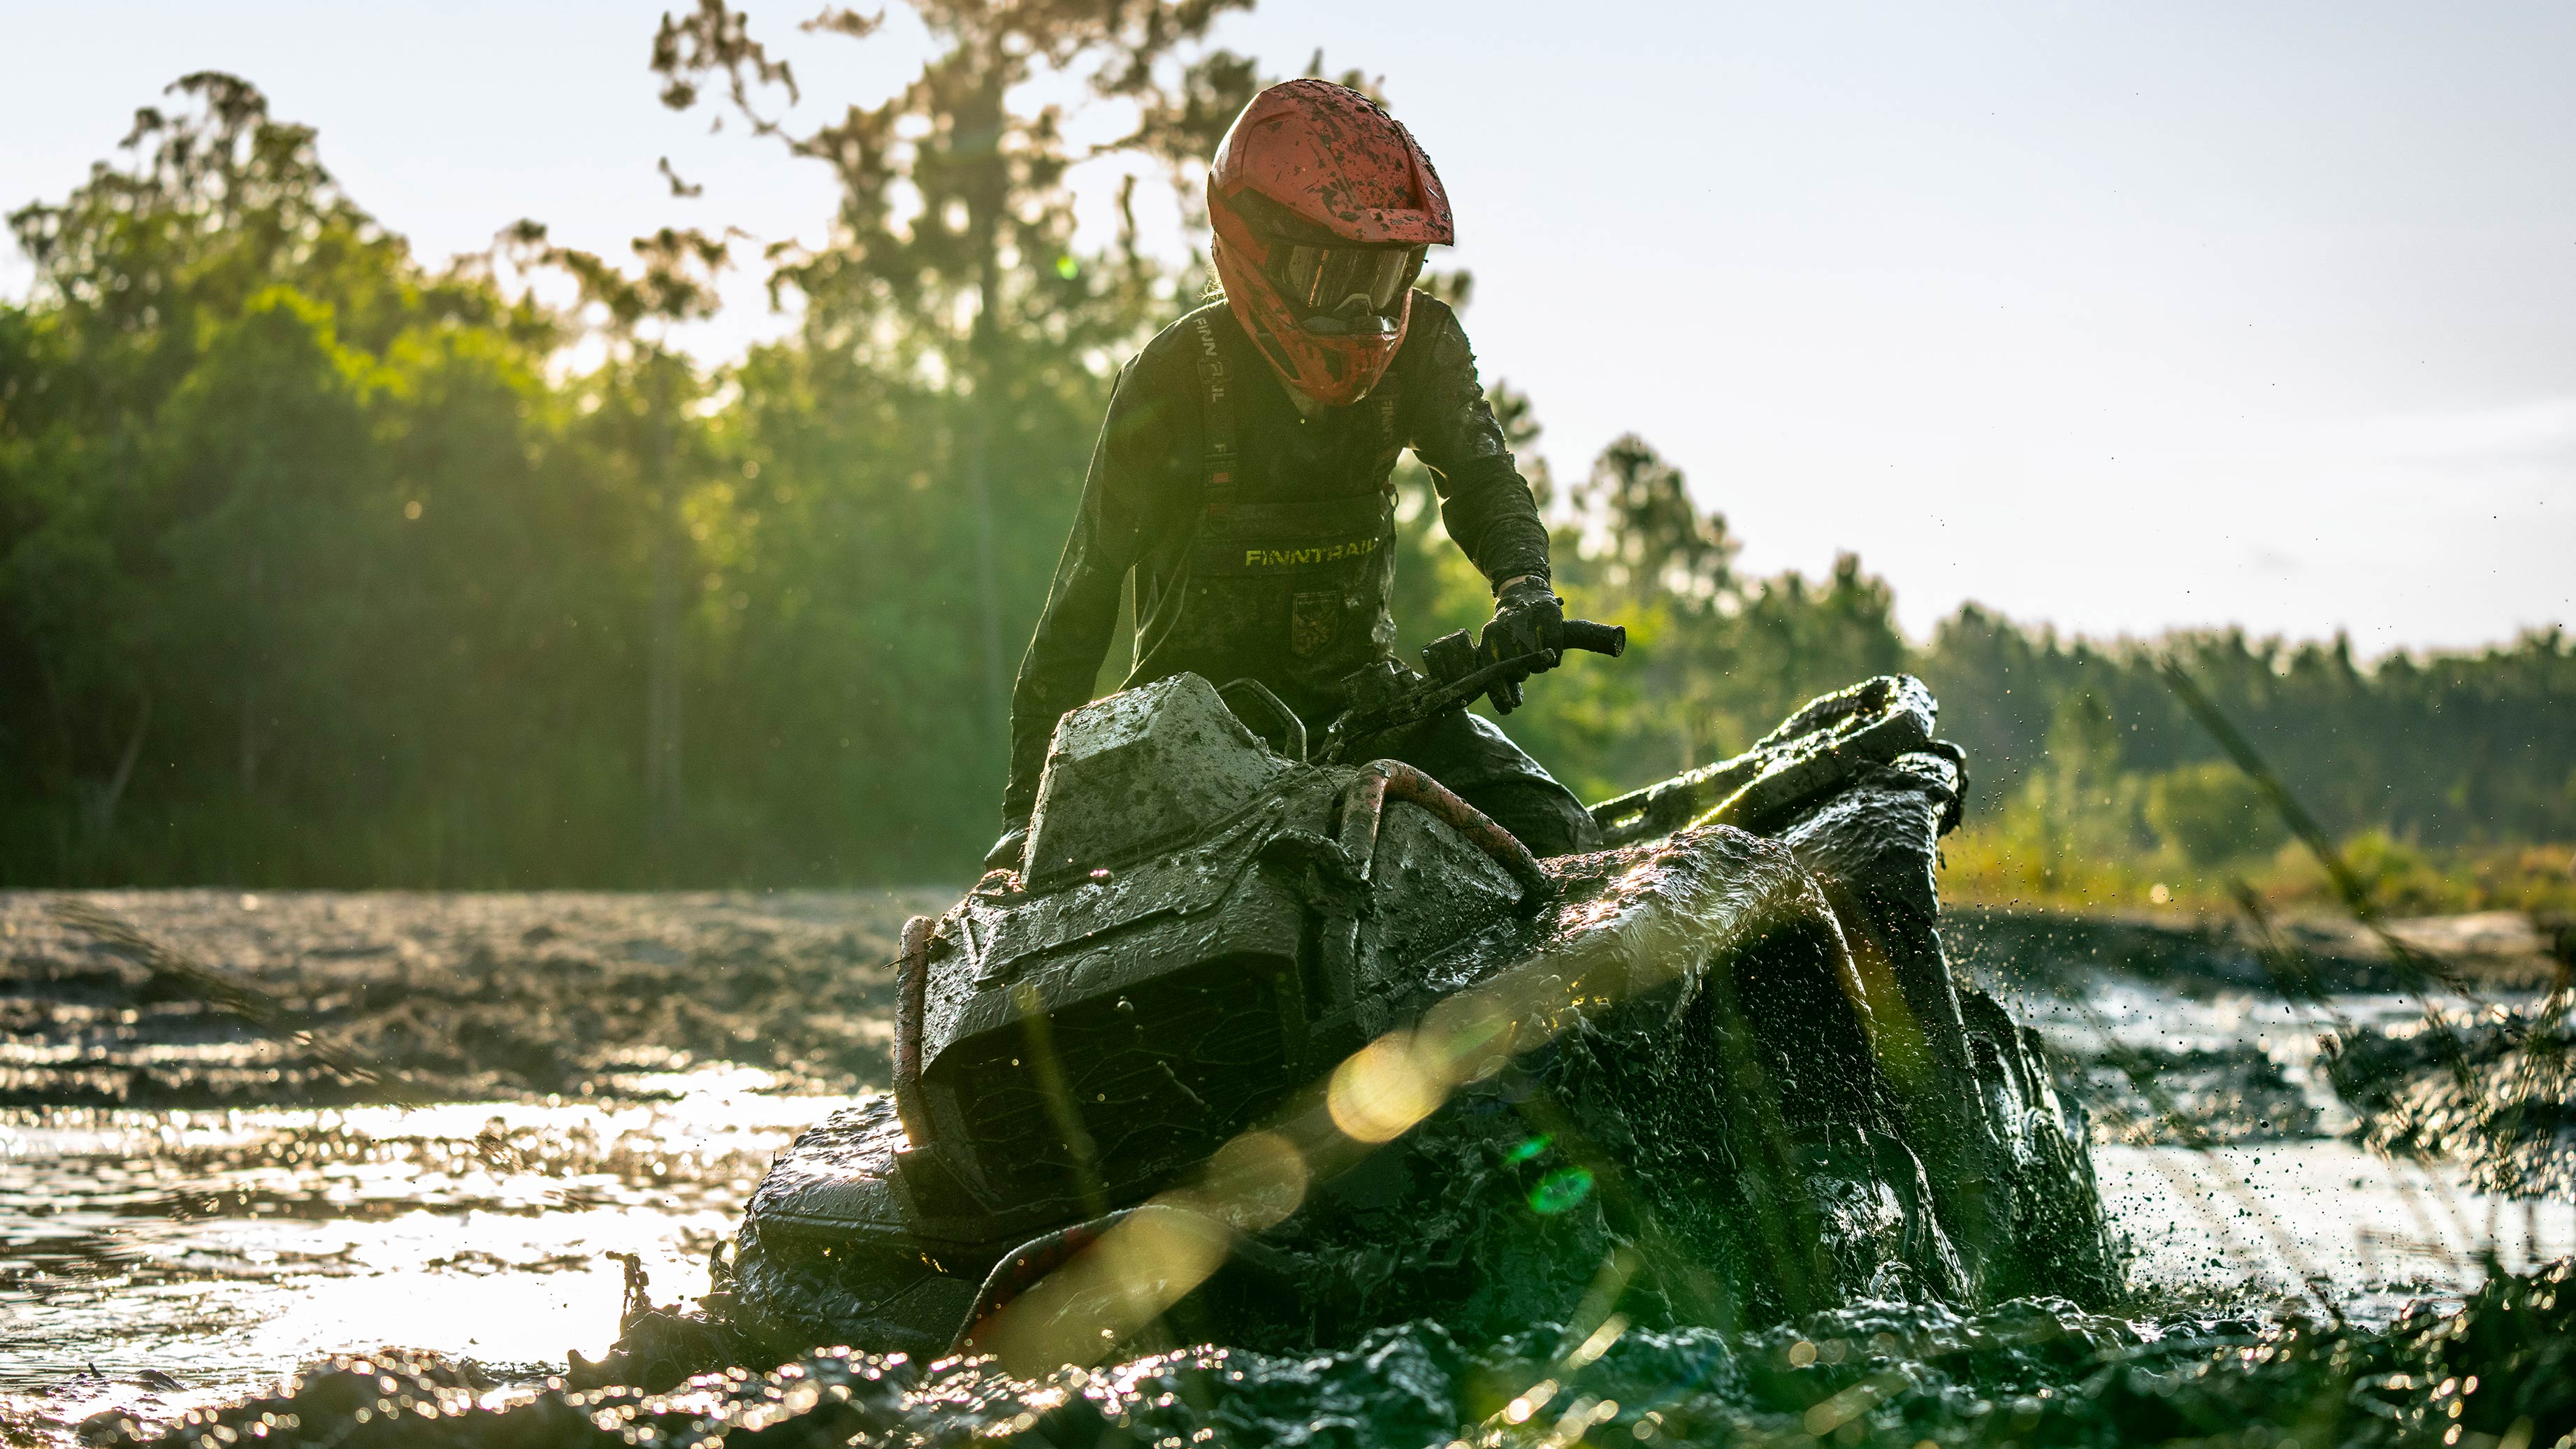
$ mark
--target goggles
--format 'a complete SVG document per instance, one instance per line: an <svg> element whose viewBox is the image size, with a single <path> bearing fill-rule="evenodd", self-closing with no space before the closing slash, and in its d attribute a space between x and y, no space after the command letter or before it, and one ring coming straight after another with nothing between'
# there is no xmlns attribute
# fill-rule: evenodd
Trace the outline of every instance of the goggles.
<svg viewBox="0 0 2576 1449"><path fill-rule="evenodd" d="M1376 332L1388 330L1399 299L1420 273L1426 247L1325 247L1297 244L1275 248L1270 278L1310 333Z"/></svg>

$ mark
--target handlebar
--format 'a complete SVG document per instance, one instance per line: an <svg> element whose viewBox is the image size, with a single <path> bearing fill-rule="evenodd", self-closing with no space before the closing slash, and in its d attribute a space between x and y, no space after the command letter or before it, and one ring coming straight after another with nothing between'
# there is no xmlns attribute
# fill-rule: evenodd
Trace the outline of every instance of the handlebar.
<svg viewBox="0 0 2576 1449"><path fill-rule="evenodd" d="M1378 678L1380 686L1331 722L1311 759L1322 764L1339 763L1354 744L1468 704L1507 678L1516 679L1549 666L1547 650L1503 660L1484 660L1463 628L1433 641L1422 650L1425 672L1419 678L1390 659L1379 672L1363 671L1352 679ZM1564 620L1555 649L1591 652L1616 657L1624 653L1628 639L1625 627L1584 620ZM1394 689L1393 697L1383 695L1388 686Z"/></svg>
<svg viewBox="0 0 2576 1449"><path fill-rule="evenodd" d="M1567 619L1563 624L1563 647L1617 657L1624 653L1628 637L1624 626L1602 624L1586 620Z"/></svg>

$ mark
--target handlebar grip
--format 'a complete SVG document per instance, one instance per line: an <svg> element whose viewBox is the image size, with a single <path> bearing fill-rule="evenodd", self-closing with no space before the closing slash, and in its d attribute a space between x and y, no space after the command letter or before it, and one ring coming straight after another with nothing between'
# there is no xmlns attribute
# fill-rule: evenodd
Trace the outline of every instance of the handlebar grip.
<svg viewBox="0 0 2576 1449"><path fill-rule="evenodd" d="M1628 637L1624 626L1602 624L1590 621L1568 619L1563 624L1563 647L1593 652L1615 657L1624 653Z"/></svg>

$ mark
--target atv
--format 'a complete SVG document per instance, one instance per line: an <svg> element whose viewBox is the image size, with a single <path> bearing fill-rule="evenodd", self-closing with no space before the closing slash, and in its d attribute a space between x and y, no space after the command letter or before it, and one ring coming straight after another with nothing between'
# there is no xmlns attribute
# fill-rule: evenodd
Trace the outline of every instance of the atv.
<svg viewBox="0 0 2576 1449"><path fill-rule="evenodd" d="M1759 1323L1865 1296L1936 1298L1961 1306L2038 1291L2099 1303L2118 1286L2079 1107L2055 1095L2034 1035L1950 969L1938 932L1937 841L1958 823L1967 784L1960 750L1934 737L1935 700L1914 678L1882 676L1811 702L1745 753L1591 807L1604 847L1547 861L1419 770L1368 754L1536 661L1485 663L1461 633L1351 681L1349 709L1316 738L1260 684L1179 675L1102 698L1060 721L1018 868L990 871L946 915L907 924L898 965L892 1092L841 1111L795 1140L761 1181L714 1299L739 1331L787 1351L827 1342L925 1357L987 1350L1030 1370L1184 1340L1296 1349L1426 1315L1465 1335L1553 1323ZM1625 631L1571 620L1566 646L1617 656Z"/></svg>

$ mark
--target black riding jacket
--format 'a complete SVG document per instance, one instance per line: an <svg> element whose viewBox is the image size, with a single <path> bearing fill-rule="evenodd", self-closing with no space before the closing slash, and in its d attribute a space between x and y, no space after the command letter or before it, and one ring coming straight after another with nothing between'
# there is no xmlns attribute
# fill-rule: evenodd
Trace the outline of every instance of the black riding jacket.
<svg viewBox="0 0 2576 1449"><path fill-rule="evenodd" d="M1014 688L1006 821L1031 813L1051 734L1062 714L1087 702L1118 618L1122 578L1134 569L1137 631L1132 687L1188 670L1217 682L1257 678L1316 726L1341 708L1333 680L1393 651L1395 631L1386 596L1394 562L1392 467L1409 445L1435 479L1446 530L1490 582L1549 573L1548 535L1480 386L1469 341L1449 306L1417 292L1405 338L1378 387L1359 402L1304 418L1222 300L1160 332L1121 372L1093 458L1080 507Z"/></svg>

